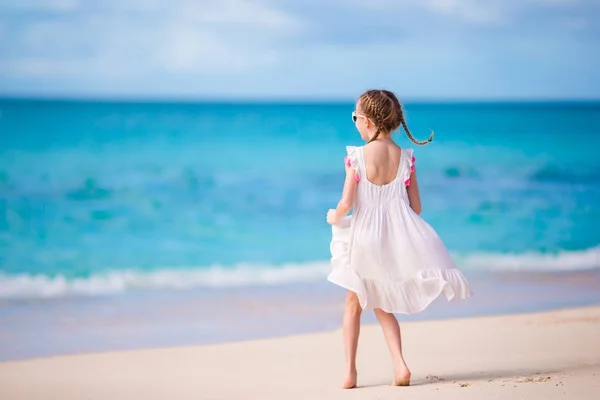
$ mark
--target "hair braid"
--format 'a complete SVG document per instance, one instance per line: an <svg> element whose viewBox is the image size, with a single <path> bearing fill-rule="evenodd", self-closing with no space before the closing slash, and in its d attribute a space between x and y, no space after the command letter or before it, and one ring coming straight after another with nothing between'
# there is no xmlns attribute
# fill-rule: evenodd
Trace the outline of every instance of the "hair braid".
<svg viewBox="0 0 600 400"><path fill-rule="evenodd" d="M375 116L375 123L378 130L374 136L369 142L373 141L377 139L381 132L385 132L390 133L391 131L390 127L388 127L386 115L390 115L390 111L388 108L387 113L385 109L386 104L379 101L375 101L374 99L371 103L373 104L373 113ZM385 98L385 94L381 91L379 91L379 96L383 95Z"/></svg>
<svg viewBox="0 0 600 400"><path fill-rule="evenodd" d="M401 123L409 139L414 143L418 145L425 145L429 143L433 140L434 134L434 132L432 131L428 140L424 141L420 141L416 140L410 132L405 120L402 116Z"/></svg>
<svg viewBox="0 0 600 400"><path fill-rule="evenodd" d="M370 95L367 95L366 98L369 103L370 108L372 111L374 119L373 123L374 123L377 128L377 130L373 136L369 141L368 143L375 141L379 136L382 130L381 125L382 118L381 117L382 114L381 109L377 103L378 102L373 101L373 100Z"/></svg>

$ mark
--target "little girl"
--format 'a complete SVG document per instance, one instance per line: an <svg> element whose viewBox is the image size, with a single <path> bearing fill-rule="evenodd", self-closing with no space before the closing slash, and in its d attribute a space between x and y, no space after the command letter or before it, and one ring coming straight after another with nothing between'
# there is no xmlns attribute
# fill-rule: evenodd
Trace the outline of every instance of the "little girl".
<svg viewBox="0 0 600 400"><path fill-rule="evenodd" d="M352 118L362 138L367 144L360 147L348 146L345 160L346 176L341 199L336 208L327 212L327 223L332 224L333 238L331 243L332 267L328 280L348 290L343 325L347 369L343 388L354 388L357 382L356 355L360 326L360 317L363 309L373 309L382 329L393 359L394 371L393 385L409 386L411 374L402 355L400 327L393 313L411 314L422 311L443 292L448 300L468 298L472 295L470 285L454 264L444 245L434 230L420 217L421 205L412 149L402 149L391 139L391 133L402 125L409 139L421 146L433 140L433 133L426 142L417 141L408 130L400 103L392 92L384 90L369 90L358 98ZM352 208L352 216L346 216Z"/></svg>

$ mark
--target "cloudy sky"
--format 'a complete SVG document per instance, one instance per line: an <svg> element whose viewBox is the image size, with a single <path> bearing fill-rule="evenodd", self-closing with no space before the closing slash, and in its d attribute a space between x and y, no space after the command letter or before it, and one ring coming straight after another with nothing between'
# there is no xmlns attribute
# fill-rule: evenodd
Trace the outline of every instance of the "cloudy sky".
<svg viewBox="0 0 600 400"><path fill-rule="evenodd" d="M405 98L600 98L600 0L190 0L0 0L0 95L207 98L213 97L238 98L352 98L365 88L384 87L397 91Z"/></svg>

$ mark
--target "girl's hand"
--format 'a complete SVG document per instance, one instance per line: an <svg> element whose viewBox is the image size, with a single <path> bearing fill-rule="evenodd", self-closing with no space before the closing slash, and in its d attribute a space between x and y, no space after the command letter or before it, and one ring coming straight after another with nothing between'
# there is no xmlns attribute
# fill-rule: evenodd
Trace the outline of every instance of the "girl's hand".
<svg viewBox="0 0 600 400"><path fill-rule="evenodd" d="M332 225L337 224L335 223L339 222L336 217L337 211L334 209L330 209L327 213L327 223L331 224Z"/></svg>

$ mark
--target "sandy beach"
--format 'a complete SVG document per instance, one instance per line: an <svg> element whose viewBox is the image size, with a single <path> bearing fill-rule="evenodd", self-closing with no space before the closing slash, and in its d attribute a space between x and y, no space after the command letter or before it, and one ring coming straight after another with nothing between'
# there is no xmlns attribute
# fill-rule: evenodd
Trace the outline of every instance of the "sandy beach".
<svg viewBox="0 0 600 400"><path fill-rule="evenodd" d="M76 355L0 363L0 398L4 400L55 399L283 399L395 399L399 398L430 399L597 399L600 391L600 306L537 313L401 323L406 357L413 374L412 386L399 388L390 386L392 364L378 325L366 325L362 328L358 359L359 388L345 391L338 388L343 376L343 351L340 330L320 333L226 344Z"/></svg>

